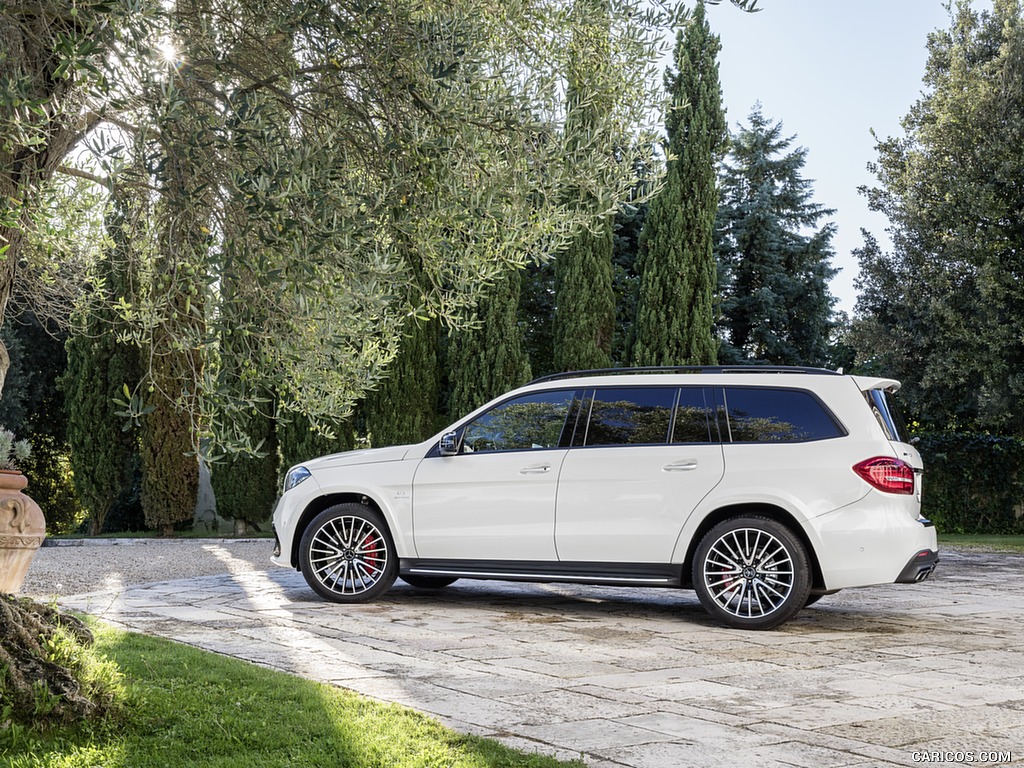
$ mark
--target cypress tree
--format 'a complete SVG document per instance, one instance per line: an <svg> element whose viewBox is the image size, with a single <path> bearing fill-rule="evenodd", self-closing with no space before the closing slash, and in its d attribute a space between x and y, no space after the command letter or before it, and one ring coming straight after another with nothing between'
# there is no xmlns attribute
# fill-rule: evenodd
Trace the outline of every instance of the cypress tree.
<svg viewBox="0 0 1024 768"><path fill-rule="evenodd" d="M406 331L398 355L387 368L385 376L372 391L368 392L363 404L367 431L374 447L413 443L426 439L438 429L440 388L438 359L440 339L440 323L435 319L422 319L411 315L406 324Z"/></svg>
<svg viewBox="0 0 1024 768"><path fill-rule="evenodd" d="M612 263L613 243L613 218L590 191L578 190L576 203L596 215L591 227L580 232L566 250L557 256L555 266L555 310L553 324L553 362L556 370L610 367L615 325L615 300ZM609 13L607 0L575 0L572 10L578 21L574 28L572 55L569 65L567 93L566 141L578 152L586 153L595 140L594 136L604 130L603 117L609 110L599 80L610 64Z"/></svg>
<svg viewBox="0 0 1024 768"><path fill-rule="evenodd" d="M556 260L556 306L554 318L553 338L554 368L559 371L605 368L611 366L611 351L614 334L615 310L612 263L611 258L613 241L610 218L596 221L594 231L584 230Z"/></svg>
<svg viewBox="0 0 1024 768"><path fill-rule="evenodd" d="M89 516L89 533L94 536L103 532L108 513L118 499L128 495L135 480L136 458L139 450L137 432L124 429L124 417L117 414L123 408L114 401L123 398L124 386L133 387L143 378L137 347L119 341L109 325L114 319L108 310L88 314L86 323L67 341L67 368L60 383L64 393L71 467L76 491ZM139 210L133 206L124 191L115 194L112 210L107 218L107 229L114 247L99 264L101 286L111 303L121 297L130 298L132 253L131 236Z"/></svg>
<svg viewBox="0 0 1024 768"><path fill-rule="evenodd" d="M258 528L272 514L278 491L279 457L275 427L273 394L252 381L247 368L252 357L260 355L264 345L274 343L265 334L267 310L255 300L247 275L221 270L222 317L230 321L220 337L220 369L218 373L220 389L237 402L247 402L248 406L232 415L232 431L256 453L237 451L229 453L209 466L218 515L234 521L234 535L244 535L248 526Z"/></svg>
<svg viewBox="0 0 1024 768"><path fill-rule="evenodd" d="M530 364L524 348L517 312L521 292L522 272L516 271L507 274L496 282L478 304L477 313L478 326L453 330L450 334L447 355L450 384L448 410L451 421L456 419L505 391L525 383L530 379Z"/></svg>
<svg viewBox="0 0 1024 768"><path fill-rule="evenodd" d="M211 114L201 95L209 84L201 82L206 73L198 65L182 69L172 94L175 99L159 117L161 163L157 166L155 179L160 189L157 251L152 269L151 296L165 314L153 330L145 352L150 358L150 384L142 433L143 473L141 499L147 526L160 529L164 536L172 536L175 525L193 518L199 483L198 445L191 415L199 411L194 382L203 380L204 340L207 336L205 299L214 191L204 173L216 163L203 130ZM203 0L178 0L171 14L172 22L189 45L184 52L185 59L193 62L203 59L203 45L212 45Z"/></svg>
<svg viewBox="0 0 1024 768"><path fill-rule="evenodd" d="M351 450L354 446L353 432L351 420L338 424L329 425L334 433L333 439L314 429L308 417L299 413L288 414L288 420L277 420L275 430L280 458L280 475L278 479L279 485L283 480L283 475L290 467L316 457Z"/></svg>
<svg viewBox="0 0 1024 768"><path fill-rule="evenodd" d="M629 365L634 324L636 319L640 279L639 270L639 241L649 210L649 201L645 199L622 206L614 219L613 274L616 308L616 330L613 348L613 365ZM635 188L635 197L647 198L653 185L649 164L638 157L635 162L640 178Z"/></svg>
<svg viewBox="0 0 1024 768"><path fill-rule="evenodd" d="M257 275L247 264L254 255L266 270L282 266L280 258L251 230L250 197L236 191L227 202L223 226L225 239L219 263L220 302L218 391L227 393L227 401L249 404L233 414L227 407L220 410L231 424L224 426L256 452L234 451L211 465L211 480L219 516L234 520L234 535L244 535L249 527L257 528L271 516L278 493L279 458L274 416L275 394L264 384L255 381L251 371L272 354L274 315L282 313L281 307L268 306L261 295ZM266 94L255 93L235 98L229 124L237 133L260 138L258 145L285 149L293 140L288 112ZM276 67L263 64L266 76L287 74L293 36L279 33L268 24L269 42L261 40L259 45L272 48ZM232 163L241 177L258 178L265 158L241 142Z"/></svg>
<svg viewBox="0 0 1024 768"><path fill-rule="evenodd" d="M640 240L640 287L633 333L632 361L633 365L704 365L717 363L717 343L713 331L717 269L713 251L713 233L717 205L716 166L727 137L717 62L720 43L706 21L704 3L699 2L689 22L677 34L674 58L676 71L667 70L664 82L672 103L665 117L668 157L664 188L651 202Z"/></svg>
<svg viewBox="0 0 1024 768"><path fill-rule="evenodd" d="M555 312L555 260L529 262L522 275L519 311L519 324L522 331L522 343L527 355L533 376L547 375L556 372L553 360L553 320Z"/></svg>
<svg viewBox="0 0 1024 768"><path fill-rule="evenodd" d="M234 535L243 536L249 526L257 529L271 517L279 490L278 479L279 458L274 419L264 411L254 408L246 420L238 419L237 424L252 443L255 454L241 452L231 453L211 465L211 482L214 493L218 516L234 520Z"/></svg>
<svg viewBox="0 0 1024 768"><path fill-rule="evenodd" d="M0 334L9 351L11 362L0 403L0 424L14 432L17 438L30 440L32 451L28 458L18 462L18 467L27 479L32 497L45 511L47 528L52 533L75 531L84 517L69 471L68 429L58 380L68 367L65 346L67 332L56 323L39 315L26 307L19 314L7 317Z"/></svg>
<svg viewBox="0 0 1024 768"><path fill-rule="evenodd" d="M817 228L820 219L835 212L812 201L812 182L801 177L806 160L806 149L788 150L794 137L782 137L782 123L772 123L764 116L758 103L749 116L750 126L739 130L732 141L722 183L722 195L716 226L716 252L722 277L723 344L720 356L725 362L753 361L791 365L825 365L828 361L830 336L835 325L833 307L835 300L829 292L828 281L837 272L831 265L834 223Z"/></svg>
<svg viewBox="0 0 1024 768"><path fill-rule="evenodd" d="M141 500L147 525L158 530L165 536L172 536L176 524L187 522L193 517L199 485L199 467L192 436L191 421L187 413L162 394L155 394L148 403L153 408L143 423L141 450L143 465ZM157 388L163 385L180 386L189 355L161 354L154 359L151 369L151 376Z"/></svg>

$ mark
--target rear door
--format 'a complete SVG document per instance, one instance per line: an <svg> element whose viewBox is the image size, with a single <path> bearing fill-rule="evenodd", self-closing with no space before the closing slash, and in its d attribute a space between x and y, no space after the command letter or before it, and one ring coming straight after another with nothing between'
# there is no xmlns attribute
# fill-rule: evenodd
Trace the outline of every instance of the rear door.
<svg viewBox="0 0 1024 768"><path fill-rule="evenodd" d="M555 539L559 560L579 562L669 563L685 518L721 480L724 472L723 452L715 426L709 390L703 387L632 386L590 390L584 400L574 441L563 462L558 485L555 519Z"/></svg>

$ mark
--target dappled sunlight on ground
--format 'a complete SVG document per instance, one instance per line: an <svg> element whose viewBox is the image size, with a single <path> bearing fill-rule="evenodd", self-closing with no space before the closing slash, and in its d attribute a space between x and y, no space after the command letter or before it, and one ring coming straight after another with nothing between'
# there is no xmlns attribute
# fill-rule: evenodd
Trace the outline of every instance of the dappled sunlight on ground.
<svg viewBox="0 0 1024 768"><path fill-rule="evenodd" d="M921 584L847 590L825 598L774 632L744 632L716 626L689 591L460 581L442 590L418 590L400 582L376 603L339 605L319 599L295 570L256 568L228 546L205 543L203 556L220 568L220 575L119 588L60 600L63 607L84 610L126 626L419 709L464 732L494 735L511 746L587 759L606 766L721 765L914 765L913 754L933 750L1018 750L1024 742L1024 639L1018 630L1024 620L1024 556L945 553L935 578Z"/></svg>

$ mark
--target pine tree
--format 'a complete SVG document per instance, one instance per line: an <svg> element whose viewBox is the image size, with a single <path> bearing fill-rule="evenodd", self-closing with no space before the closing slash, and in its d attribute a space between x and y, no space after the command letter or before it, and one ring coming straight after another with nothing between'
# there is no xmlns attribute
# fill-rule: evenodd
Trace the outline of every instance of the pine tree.
<svg viewBox="0 0 1024 768"><path fill-rule="evenodd" d="M816 230L820 220L834 212L812 201L812 182L801 177L807 154L804 148L788 151L794 137L782 137L782 122L771 124L757 104L749 116L750 125L734 134L722 181L722 194L716 222L716 254L720 270L723 342L719 357L725 362L753 361L793 365L824 365L828 358L835 300L829 292L828 281L837 272L831 265L834 224L828 223Z"/></svg>
<svg viewBox="0 0 1024 768"><path fill-rule="evenodd" d="M454 420L508 390L526 383L531 378L530 365L522 341L522 333L518 321L518 309L523 275L517 271L509 273L495 283L477 306L477 326L453 330L450 334L446 357L448 361L447 369L450 373L448 411L450 420Z"/></svg>
<svg viewBox="0 0 1024 768"><path fill-rule="evenodd" d="M119 341L111 326L115 319L108 310L87 315L86 323L66 343L68 362L61 384L64 394L74 484L81 502L89 514L89 533L94 536L103 532L108 514L118 499L129 494L135 479L135 459L139 451L137 431L125 428L125 420L116 401L123 399L123 387L134 388L142 378L142 369L137 348ZM112 301L120 297L131 300L130 276L134 259L132 237L140 210L120 189L114 196L111 212L107 216L107 227L113 247L99 264L101 285Z"/></svg>
<svg viewBox="0 0 1024 768"><path fill-rule="evenodd" d="M713 331L717 270L712 245L716 209L718 204L715 167L727 137L717 62L720 43L706 21L704 4L700 1L687 25L676 34L675 71L667 71L664 82L672 102L665 119L668 156L664 189L653 199L641 236L640 283L636 320L633 330L632 364L637 365L705 365L717 362L717 343Z"/></svg>
<svg viewBox="0 0 1024 768"><path fill-rule="evenodd" d="M553 363L556 371L610 367L615 325L615 305L612 262L613 242L613 218L589 192L577 189L578 204L598 216L589 228L582 230L568 247L555 258L555 309L553 321ZM608 1L604 0L574 0L572 11L579 21L574 29L572 58L569 64L566 133L568 142L579 153L586 153L604 129L603 116L607 110L606 95L600 85L601 74L607 70L610 54Z"/></svg>

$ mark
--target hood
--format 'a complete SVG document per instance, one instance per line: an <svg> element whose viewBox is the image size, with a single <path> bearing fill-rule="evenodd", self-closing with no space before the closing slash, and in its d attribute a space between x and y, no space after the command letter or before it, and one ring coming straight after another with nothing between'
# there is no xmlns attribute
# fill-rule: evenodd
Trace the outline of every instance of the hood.
<svg viewBox="0 0 1024 768"><path fill-rule="evenodd" d="M301 465L312 471L334 467L386 462L397 461L404 459L409 450L410 445L401 445L381 448L356 450L320 457L301 463Z"/></svg>

